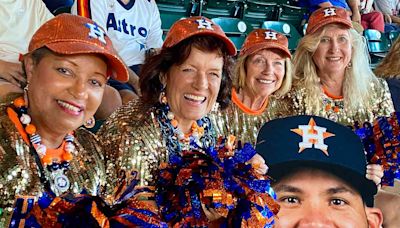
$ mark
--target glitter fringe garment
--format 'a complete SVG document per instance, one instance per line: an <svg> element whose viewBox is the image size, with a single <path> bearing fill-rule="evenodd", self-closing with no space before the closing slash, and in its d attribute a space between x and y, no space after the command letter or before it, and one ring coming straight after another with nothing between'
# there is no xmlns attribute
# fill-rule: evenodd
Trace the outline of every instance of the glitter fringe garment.
<svg viewBox="0 0 400 228"><path fill-rule="evenodd" d="M19 213L25 213L30 206L36 200L41 196L44 190L39 178L35 159L30 153L30 147L24 141L13 124L9 119L5 110L9 104L0 104L0 201L0 227L4 227L8 226L13 212L14 204L20 208ZM103 157L99 149L95 136L89 132L83 129L78 129L75 133L76 138L74 142L77 151L77 155L70 163L70 168L66 174L71 182L69 192L74 193L79 193L84 190L90 194L97 195L101 192L105 183L105 169L103 165ZM45 169L46 175L50 173ZM25 221L15 221L19 223Z"/></svg>
<svg viewBox="0 0 400 228"><path fill-rule="evenodd" d="M132 178L130 174L132 170L138 173L139 183L136 187L155 186L155 179L160 163L167 161L167 152L165 142L162 140L160 127L156 119L156 115L153 107L144 104L140 101L133 101L120 108L107 119L98 133L98 136L105 154L106 170L108 176L107 183L108 188L121 188L120 192L126 187L126 183L130 182ZM110 202L116 199L114 197L107 200Z"/></svg>
<svg viewBox="0 0 400 228"><path fill-rule="evenodd" d="M254 115L248 114L243 111L238 106L231 102L228 107L224 110L212 111L209 116L210 120L211 120L217 135L220 136L235 135L238 141L251 143L254 146L256 142L259 130L264 123L275 118L275 112L277 103L277 99L270 97L269 98L267 107L262 114L258 115Z"/></svg>
<svg viewBox="0 0 400 228"><path fill-rule="evenodd" d="M334 99L327 96L321 91L321 109L317 112L310 107L306 107L305 102L307 95L306 89L300 86L295 87L286 95L285 99L282 99L278 105L275 111L277 117L283 117L297 115L315 115L330 119L333 121L340 123L347 126L353 126L357 121L361 124L365 122L372 122L379 116L389 116L394 110L392 99L386 81L378 78L378 83L372 85L369 94L371 98L371 106L368 110L364 107L361 107L357 110L348 110L345 108L340 108L336 111L331 108L327 110L326 105L333 104L339 104L336 106L341 107L340 102L344 101L341 99Z"/></svg>

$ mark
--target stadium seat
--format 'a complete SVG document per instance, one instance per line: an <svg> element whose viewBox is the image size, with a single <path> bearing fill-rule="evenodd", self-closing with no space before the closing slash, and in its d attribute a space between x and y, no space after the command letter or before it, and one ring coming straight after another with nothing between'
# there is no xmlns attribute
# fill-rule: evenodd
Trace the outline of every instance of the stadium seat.
<svg viewBox="0 0 400 228"><path fill-rule="evenodd" d="M364 36L367 42L368 49L371 57L371 61L372 67L373 67L383 59L390 48L391 45L389 39L383 34L380 31L372 29L368 29L364 30Z"/></svg>
<svg viewBox="0 0 400 228"><path fill-rule="evenodd" d="M160 12L160 16L162 24L161 26L163 31L163 37L167 33L174 22L182 18L184 18L190 16L193 9L195 7L190 0L157 0L157 5Z"/></svg>
<svg viewBox="0 0 400 228"><path fill-rule="evenodd" d="M215 1L211 0L204 0L205 4L202 8L201 15L202 15L209 18L220 17L240 17L241 12L243 8L244 4L243 5L244 0L219 0Z"/></svg>
<svg viewBox="0 0 400 228"><path fill-rule="evenodd" d="M393 44L398 38L400 34L400 32L398 31L391 31L386 33L388 38L389 38L391 44Z"/></svg>
<svg viewBox="0 0 400 228"><path fill-rule="evenodd" d="M288 23L279 21L266 21L262 24L262 28L264 28L271 29L283 34L288 38L289 46L289 51L294 52L297 47L298 43L301 38L301 36L294 26Z"/></svg>
<svg viewBox="0 0 400 228"><path fill-rule="evenodd" d="M252 0L247 0L245 4L245 8L243 18L243 20L249 23L254 27L252 28L260 28L263 22L267 20L274 20L278 19L276 17L277 3L273 2L258 1Z"/></svg>
<svg viewBox="0 0 400 228"><path fill-rule="evenodd" d="M220 26L225 33L232 41L235 45L239 51L248 33L252 31L253 29L251 25L251 24L245 22L240 19L236 18L217 17L219 18L213 18L212 21Z"/></svg>
<svg viewBox="0 0 400 228"><path fill-rule="evenodd" d="M309 9L300 7L283 4L279 5L278 14L278 21L281 21L286 22L292 25L299 31L301 30L301 24L304 17L308 12L308 10Z"/></svg>

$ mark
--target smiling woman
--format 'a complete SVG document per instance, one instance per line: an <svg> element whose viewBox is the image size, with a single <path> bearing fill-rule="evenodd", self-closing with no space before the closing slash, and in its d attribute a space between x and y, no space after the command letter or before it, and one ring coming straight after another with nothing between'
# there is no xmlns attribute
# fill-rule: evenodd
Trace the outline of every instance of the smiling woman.
<svg viewBox="0 0 400 228"><path fill-rule="evenodd" d="M39 197L46 196L56 197L69 193L88 193L96 196L101 192L105 193L105 170L103 165L102 156L94 136L86 130L78 128L93 116L101 102L105 86L110 72L118 72L114 76L119 80L126 81L129 75L124 64L115 53L110 40L104 36L103 30L95 25L93 21L81 17L64 14L51 19L36 31L29 45L29 52L23 58L24 71L27 77L27 84L24 90L25 94L11 102L0 105L0 180L0 227L21 227L25 225L39 227L45 221L35 221L26 219L32 209L37 203ZM94 217L87 215L88 221Z"/></svg>
<svg viewBox="0 0 400 228"><path fill-rule="evenodd" d="M161 163L174 162L182 155L182 151L190 151L194 149L207 148L216 144L212 125L207 115L217 100L225 108L229 101L228 96L231 85L231 77L230 72L231 56L236 54L236 49L234 45L226 36L220 27L207 18L201 17L193 17L180 20L175 23L168 34L160 52L146 60L142 68L140 77L141 91L143 96L141 101L134 101L121 108L108 119L98 133L103 147L106 152L107 172L112 174L107 182L112 186L118 186L122 189L129 186L130 181L138 177L139 182L138 186L146 190L142 198L154 203L154 189L156 184ZM217 219L210 212L205 211L211 220Z"/></svg>
<svg viewBox="0 0 400 228"><path fill-rule="evenodd" d="M256 29L249 34L243 45L236 64L235 76L231 99L233 101L226 110L215 110L210 117L219 135L227 135L231 134L236 136L239 141L255 143L257 137L257 133L262 124L274 117L274 110L277 109L276 104L276 100L283 96L290 89L292 80L291 69L290 52L288 48L288 39L283 35L270 29Z"/></svg>
<svg viewBox="0 0 400 228"><path fill-rule="evenodd" d="M287 107L286 111L281 110L284 116L289 116L295 114L312 114L321 116L343 124L352 126L358 123L371 122L378 116L387 116L394 110L387 84L384 80L376 78L369 65L369 58L364 39L352 27L351 21L344 9L332 7L318 9L310 17L307 33L300 42L293 59L294 67L294 85L284 102L281 107Z"/></svg>

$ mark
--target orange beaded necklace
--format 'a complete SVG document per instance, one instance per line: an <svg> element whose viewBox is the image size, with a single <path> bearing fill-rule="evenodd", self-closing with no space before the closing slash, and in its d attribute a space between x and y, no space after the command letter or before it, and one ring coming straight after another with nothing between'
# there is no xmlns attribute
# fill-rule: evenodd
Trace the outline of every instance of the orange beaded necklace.
<svg viewBox="0 0 400 228"><path fill-rule="evenodd" d="M74 139L73 133L70 133L65 136L62 145L56 149L47 149L46 146L41 143L41 138L37 131L36 126L31 123L31 118L28 114L25 100L21 96L13 101L14 109L11 107L6 108L8 116L15 126L25 142L33 147L40 159L40 161L51 173L52 184L56 186L51 190L61 193L69 189L69 180L64 174L64 170L69 169L69 163L73 157L73 153L76 154L75 147L73 143Z"/></svg>

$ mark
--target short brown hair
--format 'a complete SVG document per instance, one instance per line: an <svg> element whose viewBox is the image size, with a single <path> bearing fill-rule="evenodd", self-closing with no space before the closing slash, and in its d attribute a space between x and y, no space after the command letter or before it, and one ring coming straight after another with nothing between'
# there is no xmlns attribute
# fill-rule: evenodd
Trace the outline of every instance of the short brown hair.
<svg viewBox="0 0 400 228"><path fill-rule="evenodd" d="M210 52L217 51L222 56L224 61L222 75L222 79L220 88L217 99L221 108L226 108L230 101L230 93L232 85L232 71L233 59L229 55L224 43L220 39L209 36L195 36L189 38L174 46L169 48L164 48L157 54L149 57L145 62L141 69L140 76L140 85L143 101L148 104L155 105L158 101L159 95L163 88L163 86L160 80L160 75L167 73L171 66L176 65L181 65L188 58L193 47L195 47L202 51Z"/></svg>

